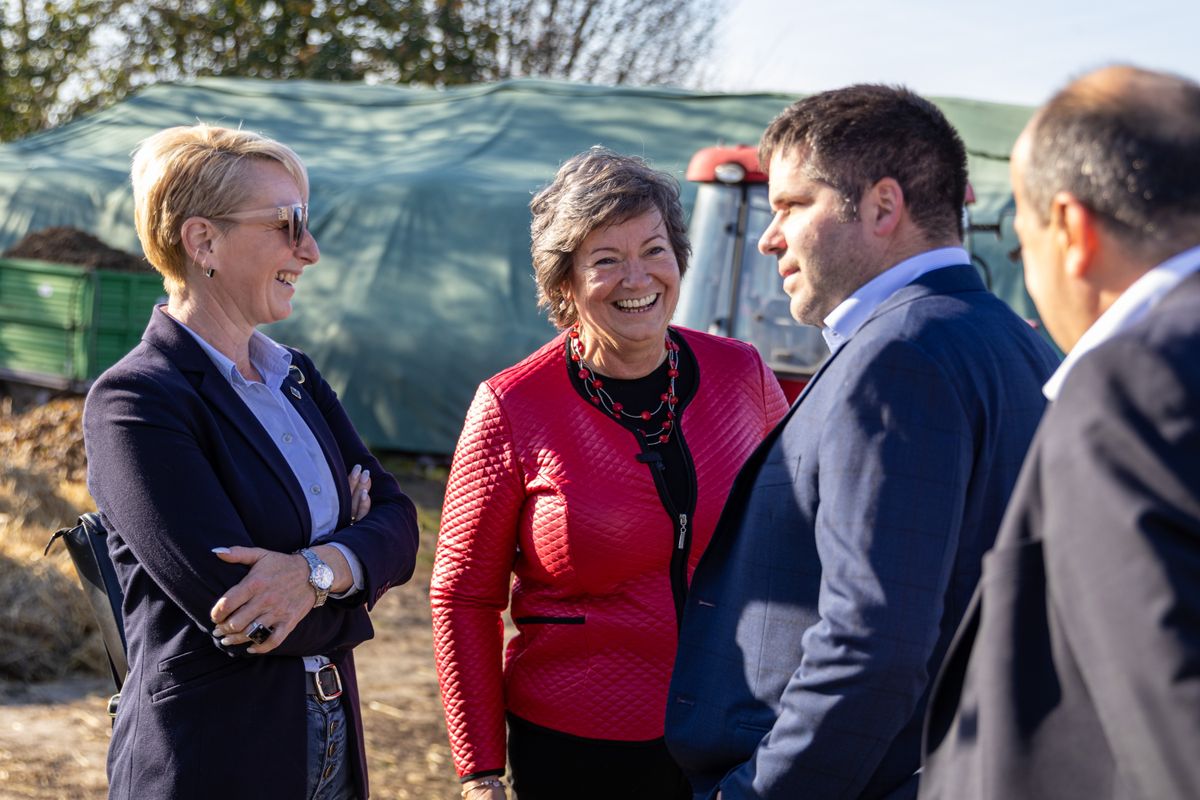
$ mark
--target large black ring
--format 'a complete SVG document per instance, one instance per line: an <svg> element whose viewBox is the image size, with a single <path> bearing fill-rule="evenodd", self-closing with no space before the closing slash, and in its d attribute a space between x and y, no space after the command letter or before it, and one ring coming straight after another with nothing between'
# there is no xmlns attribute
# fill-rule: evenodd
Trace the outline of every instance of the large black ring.
<svg viewBox="0 0 1200 800"><path fill-rule="evenodd" d="M256 644L261 645L269 638L273 629L256 621L251 624L245 634L247 638Z"/></svg>

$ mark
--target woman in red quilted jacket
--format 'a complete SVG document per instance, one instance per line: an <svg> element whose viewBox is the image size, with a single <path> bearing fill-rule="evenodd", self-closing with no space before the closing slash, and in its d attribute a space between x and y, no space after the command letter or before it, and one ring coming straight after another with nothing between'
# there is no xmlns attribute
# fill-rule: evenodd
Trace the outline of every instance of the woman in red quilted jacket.
<svg viewBox="0 0 1200 800"><path fill-rule="evenodd" d="M431 588L437 665L455 764L469 800L505 798L506 739L514 791L521 800L599 797L656 800L691 798L687 783L663 745L663 720L679 619L690 576L714 528L739 467L787 409L783 393L755 350L746 343L669 326L690 252L676 182L637 159L596 147L569 160L531 203L533 256L540 301L562 333L530 356L481 384L467 416L451 468ZM510 599L516 633L503 656L503 613Z"/></svg>

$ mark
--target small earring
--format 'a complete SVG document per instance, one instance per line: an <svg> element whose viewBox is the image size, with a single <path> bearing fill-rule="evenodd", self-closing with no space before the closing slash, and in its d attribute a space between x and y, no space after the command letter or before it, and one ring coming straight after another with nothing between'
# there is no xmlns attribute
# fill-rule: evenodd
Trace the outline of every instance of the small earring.
<svg viewBox="0 0 1200 800"><path fill-rule="evenodd" d="M204 270L206 277L211 279L215 273L215 269L207 265Z"/></svg>

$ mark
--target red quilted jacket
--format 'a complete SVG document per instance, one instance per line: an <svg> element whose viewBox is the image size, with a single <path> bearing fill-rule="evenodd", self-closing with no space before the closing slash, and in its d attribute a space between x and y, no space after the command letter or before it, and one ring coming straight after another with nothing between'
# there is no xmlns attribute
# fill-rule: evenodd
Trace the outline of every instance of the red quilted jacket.
<svg viewBox="0 0 1200 800"><path fill-rule="evenodd" d="M431 587L436 660L452 750L460 776L505 768L505 709L541 726L583 737L630 741L662 737L668 684L676 647L677 623L670 571L673 555L690 575L711 536L732 482L745 459L786 411L786 402L776 380L751 345L684 329L677 329L696 357L698 379L695 393L681 413L678 426L695 466L696 506L686 521L667 513L634 434L585 400L575 390L566 371L563 336L480 385L460 436L449 477ZM511 574L511 614L517 629L501 671L502 612L508 606Z"/></svg>

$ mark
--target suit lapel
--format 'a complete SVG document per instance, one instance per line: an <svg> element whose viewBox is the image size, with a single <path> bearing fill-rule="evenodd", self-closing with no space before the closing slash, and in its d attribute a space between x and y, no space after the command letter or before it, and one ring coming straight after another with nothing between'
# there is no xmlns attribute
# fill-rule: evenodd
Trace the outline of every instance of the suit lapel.
<svg viewBox="0 0 1200 800"><path fill-rule="evenodd" d="M225 377L220 374L212 360L186 331L159 306L152 316L143 339L166 354L192 384L198 393L214 410L230 422L230 429L247 441L286 491L304 525L302 544L308 542L311 537L311 518L306 499L293 471L282 454L249 408L236 393Z"/></svg>
<svg viewBox="0 0 1200 800"><path fill-rule="evenodd" d="M812 377L784 416L747 459L734 481L717 526L715 536L741 517L741 512L766 457L797 410L811 392L817 382L835 360L851 344L848 343L830 355ZM964 265L931 270L895 292L876 308L859 329L892 310L925 296L987 290L974 267Z"/></svg>
<svg viewBox="0 0 1200 800"><path fill-rule="evenodd" d="M714 538L728 525L740 520L744 504L750 493L760 469L768 454L799 407L810 393L816 383L844 348L840 348L826 359L810 379L786 413L745 461L734 481L714 532Z"/></svg>

